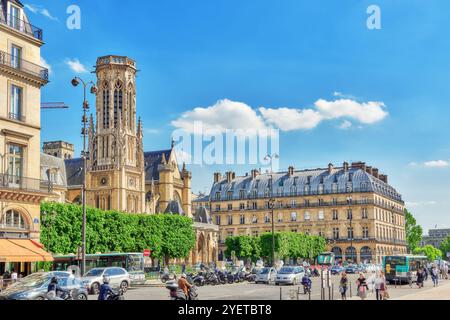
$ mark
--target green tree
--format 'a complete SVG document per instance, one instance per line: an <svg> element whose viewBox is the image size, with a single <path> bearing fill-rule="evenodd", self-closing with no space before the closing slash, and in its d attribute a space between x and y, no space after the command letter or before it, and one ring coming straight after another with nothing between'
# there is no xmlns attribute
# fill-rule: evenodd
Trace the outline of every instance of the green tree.
<svg viewBox="0 0 450 320"><path fill-rule="evenodd" d="M406 209L404 211L405 215L405 219L406 239L409 251L412 252L418 247L422 239L423 230L421 226L417 224L416 220L410 212Z"/></svg>
<svg viewBox="0 0 450 320"><path fill-rule="evenodd" d="M442 258L442 254L441 250L438 249L431 245L427 245L423 247L418 247L413 250L414 254L422 254L426 256L430 262L432 262L439 258Z"/></svg>
<svg viewBox="0 0 450 320"><path fill-rule="evenodd" d="M233 237L228 237L225 242L227 248L225 251L225 256L232 256L232 252L234 252L237 258L242 259L248 259L254 262L256 262L258 258L260 258L261 251L260 248L260 242L259 237L249 236L235 236Z"/></svg>
<svg viewBox="0 0 450 320"><path fill-rule="evenodd" d="M87 225L86 230L86 253L107 252L141 252L145 249L151 249L153 258L183 258L188 256L190 251L195 245L195 233L192 226L193 222L190 218L177 215L159 214L155 215L137 214L131 214L115 211L105 211L88 207L86 214ZM78 248L81 244L81 232L82 210L80 205L54 203L41 203L41 241L49 251L58 254L76 253Z"/></svg>
<svg viewBox="0 0 450 320"><path fill-rule="evenodd" d="M450 253L450 234L441 244L440 249L443 255L443 258L447 257L447 253Z"/></svg>

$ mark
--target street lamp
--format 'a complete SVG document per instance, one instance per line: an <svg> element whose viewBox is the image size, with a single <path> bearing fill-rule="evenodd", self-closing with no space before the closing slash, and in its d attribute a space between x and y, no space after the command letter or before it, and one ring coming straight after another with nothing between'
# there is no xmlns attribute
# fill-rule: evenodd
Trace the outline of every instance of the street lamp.
<svg viewBox="0 0 450 320"><path fill-rule="evenodd" d="M353 240L353 233L352 222L353 214L351 208L352 201L352 197L348 197L347 200L347 202L349 206L348 213L348 217L350 221L350 241L351 255L352 263L354 263L354 259L353 244L352 246Z"/></svg>
<svg viewBox="0 0 450 320"><path fill-rule="evenodd" d="M270 177L271 177L269 186L270 196L268 204L269 208L271 212L271 217L272 237L272 266L275 267L275 247L274 226L274 212L275 200L273 196L273 185L272 187L273 181L273 159L278 159L279 155L275 153L274 154L265 156L264 160L268 161L269 159L271 167L271 172Z"/></svg>
<svg viewBox="0 0 450 320"><path fill-rule="evenodd" d="M92 84L90 91L91 94L97 94L97 88L93 80L87 83L78 77L74 77L70 83L76 88L81 82L83 86L83 109L82 124L82 128L81 132L83 136L83 149L82 153L83 163L83 174L82 197L82 236L81 261L82 259L81 268L81 274L85 274L86 254L86 179L87 157L86 147L87 125L87 112L89 109L89 105L86 99L86 89L89 84Z"/></svg>

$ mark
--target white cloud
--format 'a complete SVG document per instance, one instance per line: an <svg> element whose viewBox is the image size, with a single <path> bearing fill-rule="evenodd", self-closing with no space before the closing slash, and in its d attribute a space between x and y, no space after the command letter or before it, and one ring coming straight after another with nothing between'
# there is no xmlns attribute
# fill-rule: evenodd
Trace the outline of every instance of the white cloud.
<svg viewBox="0 0 450 320"><path fill-rule="evenodd" d="M322 99L315 102L315 106L325 119L336 119L344 117L350 118L358 121L364 124L372 124L383 120L389 113L383 109L385 106L383 102L374 102L370 101L365 103L360 103L350 99L341 99L333 101L329 101Z"/></svg>
<svg viewBox="0 0 450 320"><path fill-rule="evenodd" d="M259 111L264 119L270 124L273 124L281 130L286 131L303 129L303 130L315 128L319 124L322 119L320 114L316 111L311 109L307 109L301 110L302 109L279 108L277 109L260 107Z"/></svg>
<svg viewBox="0 0 450 320"><path fill-rule="evenodd" d="M74 59L66 59L65 62L71 69L73 71L76 73L87 73L88 71L86 67L77 59L76 58Z"/></svg>
<svg viewBox="0 0 450 320"><path fill-rule="evenodd" d="M418 201L416 202L405 202L405 206L410 208L414 208L422 206L436 205L438 203L435 201Z"/></svg>
<svg viewBox="0 0 450 320"><path fill-rule="evenodd" d="M266 126L262 118L249 106L244 103L231 101L227 99L217 101L214 105L204 108L202 107L198 107L190 111L185 112L177 119L171 122L172 125L177 128L183 129L188 132L194 132L194 122L201 122L203 126L203 130L217 130L224 133L226 129L265 129Z"/></svg>
<svg viewBox="0 0 450 320"><path fill-rule="evenodd" d="M384 110L385 106L383 102L372 102L360 103L354 100L348 99L340 99L333 101L327 101L321 98L315 102L315 109L311 108L307 108L303 109L282 107L278 108L269 108L261 107L256 110L244 103L224 99L217 101L214 105L207 107L198 107L192 110L184 112L178 119L172 121L172 125L177 128L185 130L189 132L193 132L195 122L201 122L204 130L214 129L223 132L227 129L253 129L257 130L275 127L283 131L302 130L311 130L318 126L322 121L329 120L342 119L339 129L349 129L354 124L347 119L350 119L361 124L372 124L383 120L389 113Z"/></svg>
<svg viewBox="0 0 450 320"><path fill-rule="evenodd" d="M26 8L30 11L35 14L40 14L48 18L48 19L56 21L58 19L52 15L51 14L48 10L42 6L38 5L25 4L24 7Z"/></svg>
<svg viewBox="0 0 450 320"><path fill-rule="evenodd" d="M40 65L43 67L48 69L49 74L52 74L52 68L50 64L48 64L46 60L41 56L40 61Z"/></svg>
<svg viewBox="0 0 450 320"><path fill-rule="evenodd" d="M424 166L428 168L439 168L448 167L450 164L448 161L442 160L432 160L434 161L429 161L424 163Z"/></svg>
<svg viewBox="0 0 450 320"><path fill-rule="evenodd" d="M350 121L346 120L344 120L339 126L340 129L344 130L349 129L352 125L352 123Z"/></svg>

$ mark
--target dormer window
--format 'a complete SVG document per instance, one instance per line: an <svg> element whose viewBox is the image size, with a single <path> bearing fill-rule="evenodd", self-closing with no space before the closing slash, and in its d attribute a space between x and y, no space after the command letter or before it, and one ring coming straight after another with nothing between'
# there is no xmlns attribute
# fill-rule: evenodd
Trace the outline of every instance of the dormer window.
<svg viewBox="0 0 450 320"><path fill-rule="evenodd" d="M21 16L21 8L18 7L14 5L10 2L9 5L8 24L9 26L13 28L18 29L20 28Z"/></svg>

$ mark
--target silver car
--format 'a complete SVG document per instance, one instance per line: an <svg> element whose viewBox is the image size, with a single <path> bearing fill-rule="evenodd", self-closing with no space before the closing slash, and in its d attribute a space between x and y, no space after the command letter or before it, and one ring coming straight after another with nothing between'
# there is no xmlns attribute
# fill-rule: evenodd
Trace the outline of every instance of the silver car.
<svg viewBox="0 0 450 320"><path fill-rule="evenodd" d="M264 283L269 284L274 283L277 273L275 268L271 267L264 267L266 268L262 268L256 275L255 279L255 283Z"/></svg>
<svg viewBox="0 0 450 320"><path fill-rule="evenodd" d="M275 281L276 286L277 285L284 284L288 284L295 285L300 284L303 277L305 273L303 267L297 266L286 266L281 268L277 274Z"/></svg>
<svg viewBox="0 0 450 320"><path fill-rule="evenodd" d="M99 292L100 286L103 282L103 276L108 276L110 279L110 286L114 288L119 288L126 292L131 283L131 279L129 273L125 269L117 267L108 267L104 268L94 268L89 271L82 277L82 281L84 285L88 287L91 294L98 294Z"/></svg>

